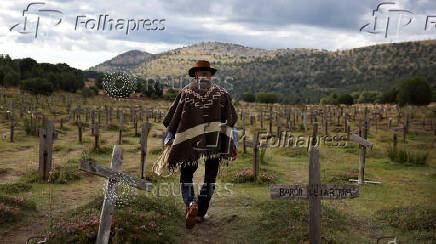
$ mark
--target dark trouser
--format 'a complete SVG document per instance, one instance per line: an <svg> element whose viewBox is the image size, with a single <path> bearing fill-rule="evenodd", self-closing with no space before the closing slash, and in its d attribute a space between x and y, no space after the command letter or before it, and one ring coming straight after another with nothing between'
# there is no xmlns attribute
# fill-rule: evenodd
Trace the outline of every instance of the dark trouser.
<svg viewBox="0 0 436 244"><path fill-rule="evenodd" d="M197 216L204 216L208 209L210 200L212 196L215 189L215 184L216 178L218 171L220 159L218 158L212 158L205 161L205 170L204 183L201 188L200 192L198 196L198 212ZM199 165L189 164L182 164L181 167L181 175L180 179L182 196L185 203L188 208L190 202L194 200L195 194L194 196L193 176Z"/></svg>

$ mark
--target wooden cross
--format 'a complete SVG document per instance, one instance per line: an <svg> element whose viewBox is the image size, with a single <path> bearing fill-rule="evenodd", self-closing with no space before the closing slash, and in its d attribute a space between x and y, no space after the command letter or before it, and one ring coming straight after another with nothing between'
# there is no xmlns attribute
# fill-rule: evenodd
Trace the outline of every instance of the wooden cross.
<svg viewBox="0 0 436 244"><path fill-rule="evenodd" d="M369 147L372 151L373 144L365 139L365 138L360 137L358 135L352 134L350 139L355 142L359 144L360 148L359 155L359 172L358 179L349 179L349 181L356 182L358 182L358 184L366 183L377 184L381 184L381 182L375 181L368 181L364 180L365 160L366 152L366 148ZM364 131L364 137L365 137L365 129Z"/></svg>
<svg viewBox="0 0 436 244"><path fill-rule="evenodd" d="M315 123L312 141L312 146L310 151L309 164L309 184L274 184L270 185L270 195L272 200L283 199L305 199L309 201L310 228L310 243L315 244L321 244L321 200L336 200L348 198L355 198L360 196L360 185L336 184L331 184L321 185L320 174L320 153L319 149L316 145L317 124Z"/></svg>
<svg viewBox="0 0 436 244"><path fill-rule="evenodd" d="M110 233L114 208L113 196L116 194L117 186L116 182L121 182L128 185L142 190L151 191L152 189L152 183L145 180L136 178L121 171L123 156L122 148L116 145L113 148L111 164L111 168L104 167L88 161L82 161L79 169L102 177L107 178L107 190L106 190L100 217L100 222L96 244L105 244L109 242Z"/></svg>

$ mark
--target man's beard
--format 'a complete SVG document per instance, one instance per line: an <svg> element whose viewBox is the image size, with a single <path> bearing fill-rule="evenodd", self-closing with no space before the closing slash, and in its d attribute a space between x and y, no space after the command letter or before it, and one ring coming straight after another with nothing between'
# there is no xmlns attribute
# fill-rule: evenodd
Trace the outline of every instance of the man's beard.
<svg viewBox="0 0 436 244"><path fill-rule="evenodd" d="M205 77L199 77L197 81L199 82L204 81L209 81L211 80Z"/></svg>
<svg viewBox="0 0 436 244"><path fill-rule="evenodd" d="M202 90L200 89L202 89L200 85L200 84L202 81L206 82L210 82L210 79L209 79L205 77L200 77L197 79L197 83L198 89Z"/></svg>

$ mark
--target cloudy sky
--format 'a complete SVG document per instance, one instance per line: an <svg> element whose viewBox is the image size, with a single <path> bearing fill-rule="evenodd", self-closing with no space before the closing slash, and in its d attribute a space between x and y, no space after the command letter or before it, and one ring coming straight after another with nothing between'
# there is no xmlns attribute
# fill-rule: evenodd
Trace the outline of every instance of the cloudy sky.
<svg viewBox="0 0 436 244"><path fill-rule="evenodd" d="M32 57L39 62L60 63L64 62L74 67L84 69L102 62L128 50L135 49L156 53L205 41L231 42L250 47L273 49L278 48L312 48L333 50L346 49L382 43L436 39L436 0L388 0L384 1L368 0L243 0L236 1L226 0L215 1L195 0L126 0L122 1L108 0L45 0L26 1L18 0L0 0L0 54L8 54L14 58ZM377 11L373 12L380 3L385 3ZM374 31L375 16L378 23Z"/></svg>

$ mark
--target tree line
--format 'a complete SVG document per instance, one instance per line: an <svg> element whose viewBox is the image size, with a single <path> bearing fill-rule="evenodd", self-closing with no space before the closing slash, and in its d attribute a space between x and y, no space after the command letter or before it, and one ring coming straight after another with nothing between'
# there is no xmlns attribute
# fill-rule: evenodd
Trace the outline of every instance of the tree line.
<svg viewBox="0 0 436 244"><path fill-rule="evenodd" d="M338 94L334 92L320 100L320 104L340 105L338 104L351 105L357 103L396 104L401 106L408 105L427 105L431 103L434 95L428 82L425 78L419 77L414 77L402 81L399 87L394 87L383 92L367 90L360 92ZM272 92L260 92L256 93L244 93L242 96L242 100L247 102L268 103L275 103L279 101L279 94ZM306 97L306 104L310 103L310 97Z"/></svg>
<svg viewBox="0 0 436 244"><path fill-rule="evenodd" d="M321 99L320 104L332 104L336 105L340 104L351 105L355 103L366 103L389 104L397 104L401 106L410 105L427 105L431 103L433 97L432 90L427 80L421 77L414 77L402 81L399 87L394 87L383 92L371 91L354 92L350 94L345 93L340 95L332 93L328 96Z"/></svg>
<svg viewBox="0 0 436 244"><path fill-rule="evenodd" d="M35 94L40 94L49 95L56 91L60 91L75 92L84 87L84 76L82 71L74 68L64 63L55 64L43 63L37 63L33 58L13 59L8 55L0 55L0 85L7 87L18 87L22 90Z"/></svg>

